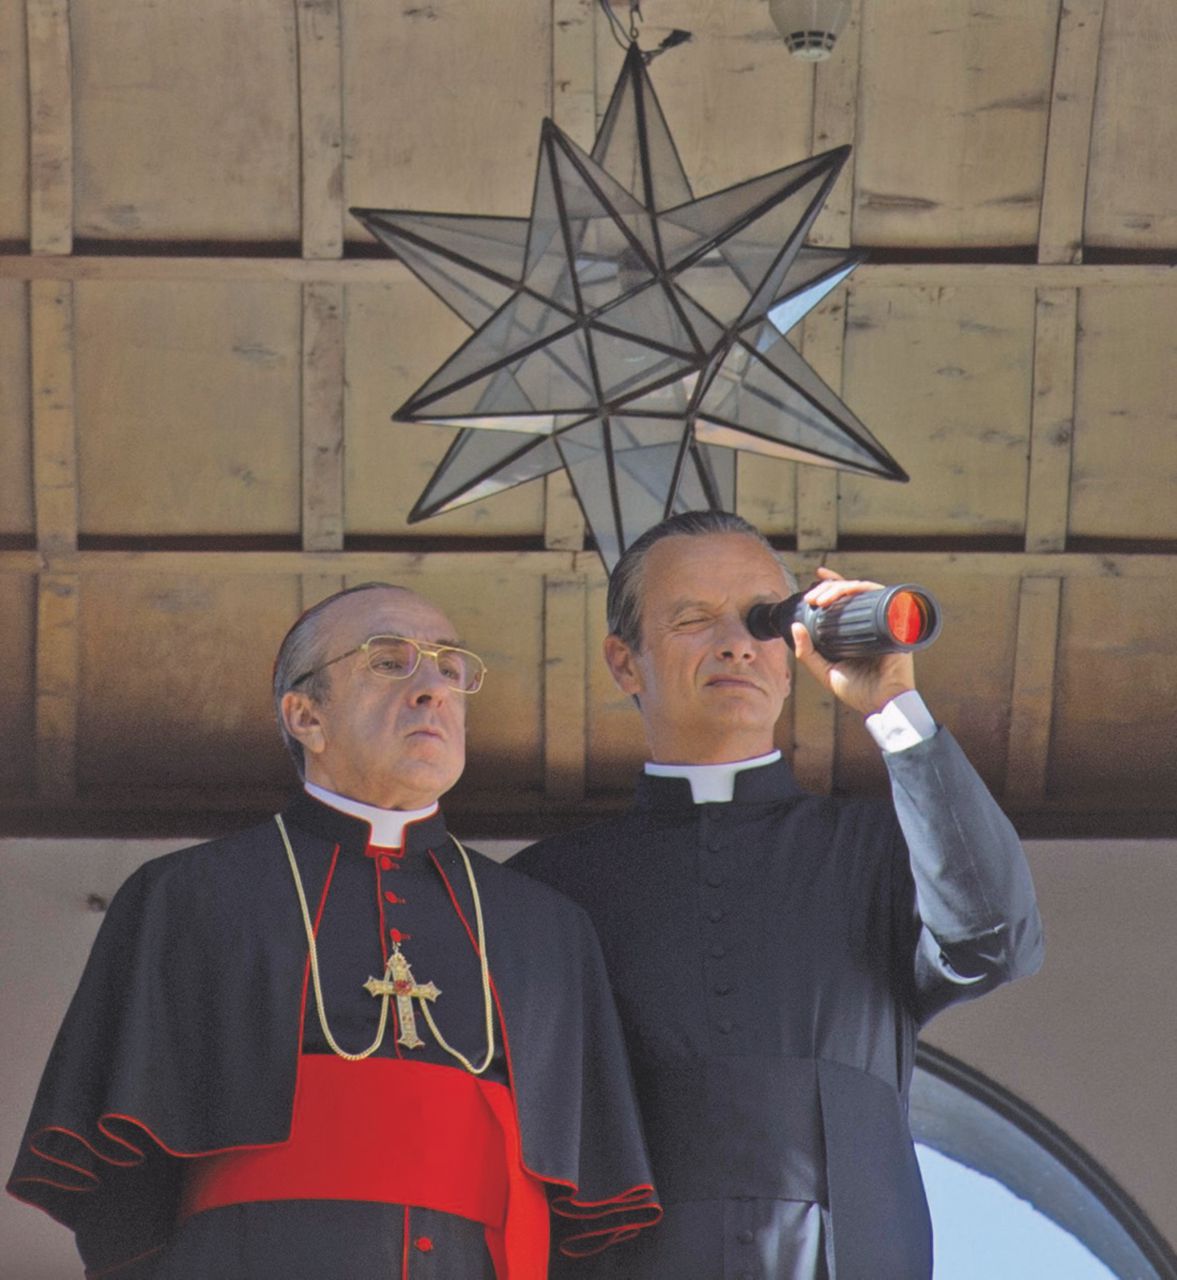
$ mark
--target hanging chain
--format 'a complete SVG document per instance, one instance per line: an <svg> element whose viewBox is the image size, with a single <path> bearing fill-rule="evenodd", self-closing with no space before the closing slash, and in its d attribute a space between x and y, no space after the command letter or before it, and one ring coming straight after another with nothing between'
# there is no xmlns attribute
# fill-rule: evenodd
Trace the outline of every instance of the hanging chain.
<svg viewBox="0 0 1177 1280"><path fill-rule="evenodd" d="M371 1056L382 1044L386 1031L391 995L383 996L375 1039L367 1048L355 1054L344 1050L335 1039L328 1024L321 984L320 971L315 934L299 869L284 822L280 814L275 814L275 820L282 838L296 889L308 944L312 980L320 1026L328 1046L338 1057L350 1061L359 1061ZM492 997L485 939L485 930L480 898L469 857L461 843L451 836L462 858L471 890L475 910L478 948L484 999L487 1047L485 1058L477 1068L459 1051L450 1046L439 1030L426 1003L419 1002L428 1025L440 1047L457 1060L472 1074L479 1075L486 1071L493 1057L495 1047ZM393 959L390 955L384 971L384 982L390 982Z"/></svg>

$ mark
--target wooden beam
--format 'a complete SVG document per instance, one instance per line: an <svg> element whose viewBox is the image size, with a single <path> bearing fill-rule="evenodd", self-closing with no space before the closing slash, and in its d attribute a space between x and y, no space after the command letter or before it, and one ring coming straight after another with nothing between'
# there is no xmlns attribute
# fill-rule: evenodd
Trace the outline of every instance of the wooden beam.
<svg viewBox="0 0 1177 1280"><path fill-rule="evenodd" d="M596 128L596 62L595 0L552 0L551 100L553 121L582 147L591 150ZM567 474L561 470L544 477L544 546L552 549L578 551L584 546L585 520Z"/></svg>
<svg viewBox="0 0 1177 1280"><path fill-rule="evenodd" d="M1065 0L1060 9L1046 145L1038 243L1039 263L1078 263L1082 261L1085 202L1090 154L1091 133L1105 0Z"/></svg>
<svg viewBox="0 0 1177 1280"><path fill-rule="evenodd" d="M583 574L547 574L544 578L543 734L544 793L547 800L577 804L585 796L588 678L585 648L587 621L587 580Z"/></svg>
<svg viewBox="0 0 1177 1280"><path fill-rule="evenodd" d="M552 51L551 108L553 121L583 149L590 150L595 136L597 120L596 81L596 16L599 8L596 0L552 0Z"/></svg>
<svg viewBox="0 0 1177 1280"><path fill-rule="evenodd" d="M795 468L796 542L798 551L832 550L838 545L838 473L831 467L800 464ZM805 359L832 390L839 394L842 386L846 304L846 291L840 288L804 319L802 349Z"/></svg>
<svg viewBox="0 0 1177 1280"><path fill-rule="evenodd" d="M1038 805L1045 797L1052 717L1062 583L1058 577L1025 577L1020 589L1006 776L1004 795L1008 802L1018 807Z"/></svg>
<svg viewBox="0 0 1177 1280"><path fill-rule="evenodd" d="M77 791L77 735L80 647L78 626L79 582L75 575L47 573L39 577L37 607L35 699L35 738L37 795L44 799L70 799Z"/></svg>
<svg viewBox="0 0 1177 1280"><path fill-rule="evenodd" d="M585 521L568 476L563 470L549 474L544 480L544 546L551 550L576 552L584 547Z"/></svg>
<svg viewBox="0 0 1177 1280"><path fill-rule="evenodd" d="M1034 369L1029 472L1028 477L1025 545L1028 552L1060 552L1065 549L1068 527L1075 405L1075 375L1078 308L1078 291L1073 289L1042 289L1037 293L1034 344Z"/></svg>
<svg viewBox="0 0 1177 1280"><path fill-rule="evenodd" d="M240 283L275 281L298 283L398 284L413 278L403 264L391 257L308 260L300 257L216 256L187 256L159 247L155 253L145 253L140 245L134 252L87 256L69 255L0 254L0 279L202 281L227 279ZM1161 287L1177 285L1177 263L1132 261L1092 264L1043 264L1012 262L867 262L857 268L853 277L855 288L904 286L933 288L974 287L1074 288L1086 286Z"/></svg>
<svg viewBox="0 0 1177 1280"><path fill-rule="evenodd" d="M815 154L843 144L852 144L855 139L859 88L860 0L855 0L848 23L838 42L837 56L815 66L810 151ZM829 550L837 546L838 475L835 469L801 464L795 470L796 535L798 551ZM802 347L806 359L835 392L841 391L845 320L845 291L840 290L804 319ZM812 227L809 242L820 246L847 247L851 244L854 194L854 157L853 152Z"/></svg>
<svg viewBox="0 0 1177 1280"><path fill-rule="evenodd" d="M0 278L125 281L195 281L230 280L241 284L251 282L398 284L413 278L404 265L392 257L340 259L308 259L292 256L281 257L237 256L189 256L168 251L167 246L157 246L155 252L143 252L141 248L132 253L91 256L54 257L30 255L0 255Z"/></svg>
<svg viewBox="0 0 1177 1280"><path fill-rule="evenodd" d="M843 32L838 38L836 54L827 60L814 64L814 81L811 153L816 154L838 146L855 143L860 75L861 0L853 0L850 16ZM812 228L808 243L821 246L846 247L852 244L855 156L852 152Z"/></svg>
<svg viewBox="0 0 1177 1280"><path fill-rule="evenodd" d="M303 288L302 353L302 544L307 551L337 551L343 548L344 524L344 287L339 284L304 284Z"/></svg>
<svg viewBox="0 0 1177 1280"><path fill-rule="evenodd" d="M73 210L72 65L68 0L26 0L29 112L29 207L30 247L34 254L68 255L72 250Z"/></svg>
<svg viewBox="0 0 1177 1280"><path fill-rule="evenodd" d="M374 578L419 579L426 575L469 577L471 572L534 577L549 574L579 573L603 581L603 571L595 552L574 554L549 550L442 550L424 544L415 549L346 551L321 553L292 550L228 550L197 548L186 550L94 550L48 555L34 550L0 549L0 573L27 575L39 571L80 574L251 576L343 575L364 580ZM1100 552L1029 554L1019 551L912 551L900 545L885 549L830 552L818 560L837 571L880 581L899 572L916 580L944 575L999 579L1042 576L1076 579L1104 577L1145 582L1158 579L1177 579L1177 554ZM805 581L810 559L789 553L787 558L801 580Z"/></svg>
<svg viewBox="0 0 1177 1280"><path fill-rule="evenodd" d="M297 0L298 78L301 143L301 182L302 256L308 259L337 259L342 256L344 207L342 153L342 81L341 26L339 0Z"/></svg>
<svg viewBox="0 0 1177 1280"><path fill-rule="evenodd" d="M77 457L73 347L73 286L67 282L35 281L30 285L30 338L32 391L31 401L35 524L37 547L43 553L68 553L76 548L78 523Z"/></svg>
<svg viewBox="0 0 1177 1280"><path fill-rule="evenodd" d="M793 689L787 708L792 717L792 767L802 786L819 794L828 794L833 788L837 746L837 699L793 661ZM824 563L838 569L836 553L800 550L787 554L786 559L799 585L803 587L815 580L817 568ZM839 571L856 573L868 571L860 566L862 558L855 553L852 570L845 566Z"/></svg>

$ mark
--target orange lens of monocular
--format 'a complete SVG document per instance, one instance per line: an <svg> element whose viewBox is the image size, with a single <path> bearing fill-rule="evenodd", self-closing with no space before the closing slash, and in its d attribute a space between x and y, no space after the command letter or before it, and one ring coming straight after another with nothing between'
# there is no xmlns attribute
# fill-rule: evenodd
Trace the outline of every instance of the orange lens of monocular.
<svg viewBox="0 0 1177 1280"><path fill-rule="evenodd" d="M929 612L924 598L910 591L897 592L887 606L886 615L886 624L893 638L900 643L911 645L918 643L927 633L930 620Z"/></svg>

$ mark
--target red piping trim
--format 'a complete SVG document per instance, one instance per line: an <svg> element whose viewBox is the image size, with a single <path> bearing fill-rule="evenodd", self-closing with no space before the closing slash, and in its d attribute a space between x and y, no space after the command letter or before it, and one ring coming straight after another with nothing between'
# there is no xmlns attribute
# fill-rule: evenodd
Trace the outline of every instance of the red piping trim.
<svg viewBox="0 0 1177 1280"><path fill-rule="evenodd" d="M336 868L341 846L337 843L334 847L331 861L328 870L313 926L313 934L317 937L330 888Z"/></svg>
<svg viewBox="0 0 1177 1280"><path fill-rule="evenodd" d="M45 1151L35 1145L40 1134L55 1132L61 1133L77 1142L100 1162L121 1168L134 1168L145 1160L144 1150L110 1129L110 1122L117 1121L132 1125L146 1134L159 1149L176 1158L193 1159L235 1151L258 1150L277 1145L289 1139L289 1133L277 1143L251 1144L236 1144L221 1148L189 1152L172 1149L143 1121L133 1116L112 1112L100 1114L95 1123L97 1131L110 1142L131 1152L135 1158L130 1160L119 1160L100 1151L79 1132L60 1126L47 1126L30 1135L29 1148L32 1153L49 1164L72 1170L93 1183L89 1186L72 1186L55 1182L48 1178L24 1177L16 1181L23 1182L37 1181L62 1190L78 1193L92 1192L101 1182L101 1176ZM317 935L340 853L340 844L335 844L312 927L313 932ZM304 967L299 1023L299 1032L296 1048L300 1067L309 981L310 960L309 951ZM296 1066L295 1095L297 1099L301 1071Z"/></svg>
<svg viewBox="0 0 1177 1280"><path fill-rule="evenodd" d="M378 860L373 859L373 865L375 880L375 889L379 915L379 926L380 942L383 962L387 966L388 958L388 951L386 934L388 926L385 913L381 874Z"/></svg>
<svg viewBox="0 0 1177 1280"><path fill-rule="evenodd" d="M559 1198L553 1205L555 1211L569 1217L589 1218L600 1215L588 1211L599 1208L604 1212L613 1211L608 1207L623 1208L631 1204L639 1204L655 1190L649 1184L635 1186L620 1194L603 1200L594 1201L582 1200L573 1195ZM584 1209L584 1213L574 1213L556 1206L567 1206L572 1209Z"/></svg>
<svg viewBox="0 0 1177 1280"><path fill-rule="evenodd" d="M662 1218L662 1206L648 1200L654 1189L646 1184L631 1188L607 1200L591 1202L576 1199L577 1184L535 1172L525 1161L516 1108L517 1157L520 1168L534 1180L567 1189L570 1193L552 1202L552 1211L565 1218L591 1219L629 1208L648 1211L649 1220L583 1232L560 1243L560 1251L570 1257L586 1256L618 1242L630 1239ZM33 1176L14 1179L12 1185L37 1182L65 1191L79 1193L92 1191L102 1178L63 1159L49 1155L32 1145L39 1133L59 1132L77 1141L97 1159L117 1167L134 1167L144 1159L144 1151L109 1129L109 1121L120 1121L142 1130L162 1151L176 1158L191 1159L237 1151L259 1150L280 1145L289 1135L275 1143L239 1144L199 1151L179 1151L168 1146L142 1120L119 1113L103 1113L95 1125L107 1140L134 1153L138 1160L120 1161L104 1155L78 1133L64 1127L48 1126L31 1136L30 1148L39 1158L92 1180L93 1186L73 1187ZM430 858L442 880L453 907L465 930L476 956L480 956L477 939L434 850L428 850ZM490 987L499 1021L508 1078L514 1106L515 1076L502 1004L494 979L490 974ZM312 928L317 936L341 848L336 843ZM298 1046L300 1050L304 1034L310 968L309 953L305 962L300 1007ZM410 1231L409 1210L406 1206L404 1241L404 1280L408 1280ZM33 1204L52 1217L48 1210L10 1189L8 1193L21 1202ZM117 1265L115 1271L159 1251L155 1249ZM604 1237L590 1249L568 1247ZM109 1270L87 1273L93 1280L113 1272ZM301 1071L296 1068L295 1099L301 1083ZM599 1208L601 1213L576 1213L569 1210Z"/></svg>
<svg viewBox="0 0 1177 1280"><path fill-rule="evenodd" d="M164 1246L160 1245L133 1257L107 1267L97 1270L85 1269L84 1274L87 1280L99 1280L103 1277L111 1276L131 1265L162 1252Z"/></svg>
<svg viewBox="0 0 1177 1280"><path fill-rule="evenodd" d="M402 1248L402 1280L409 1280L409 1272L410 1250L409 1246L410 1236L410 1208L406 1205L404 1209L403 1237Z"/></svg>
<svg viewBox="0 0 1177 1280"><path fill-rule="evenodd" d="M375 878L375 892L379 915L379 935L383 963L386 967L389 958L388 937L388 929L382 887L382 874L378 858L372 858ZM394 1056L399 1060L404 1058L399 1040L401 1029L399 1022L399 1007L397 1003L389 1002L390 1019L392 1024L392 1048Z"/></svg>
<svg viewBox="0 0 1177 1280"><path fill-rule="evenodd" d="M40 1149L35 1143L43 1135L51 1133L61 1133L76 1141L89 1151L98 1160L120 1167L133 1167L142 1162L143 1154L139 1152L139 1161L122 1162L105 1155L79 1134L62 1126L46 1126L30 1136L29 1149L40 1158L50 1163L74 1170L83 1176L97 1179L92 1173L80 1166L75 1165L66 1159Z"/></svg>

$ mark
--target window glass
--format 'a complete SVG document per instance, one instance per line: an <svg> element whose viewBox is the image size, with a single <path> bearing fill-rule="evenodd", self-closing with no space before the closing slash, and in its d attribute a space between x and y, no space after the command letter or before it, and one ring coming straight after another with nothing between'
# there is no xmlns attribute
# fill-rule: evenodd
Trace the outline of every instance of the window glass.
<svg viewBox="0 0 1177 1280"><path fill-rule="evenodd" d="M1139 1208L1093 1159L1040 1114L969 1067L928 1046L920 1046L912 1089L911 1123L934 1222L936 1280L1064 1280L1177 1280L1177 1258Z"/></svg>

